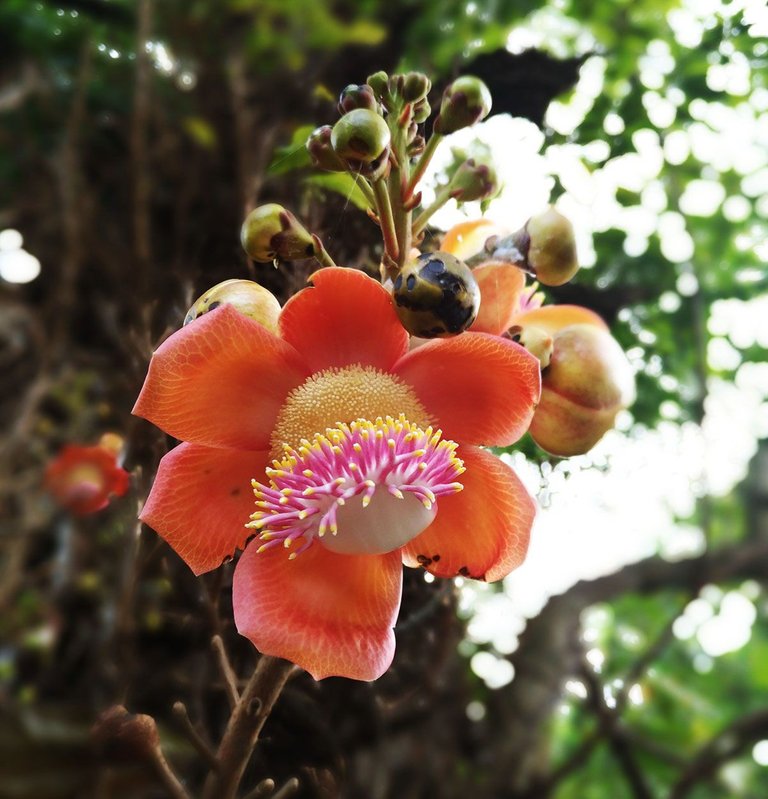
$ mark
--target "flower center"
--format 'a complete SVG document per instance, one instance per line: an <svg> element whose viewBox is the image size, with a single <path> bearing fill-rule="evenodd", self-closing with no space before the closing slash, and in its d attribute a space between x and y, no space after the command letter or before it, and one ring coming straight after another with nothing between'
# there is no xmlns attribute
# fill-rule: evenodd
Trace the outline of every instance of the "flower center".
<svg viewBox="0 0 768 799"><path fill-rule="evenodd" d="M299 447L304 439L311 439L315 434L358 419L397 418L402 413L407 419L424 429L430 424L431 419L411 388L395 376L373 368L356 365L348 367L328 369L312 375L304 383L289 394L278 416L271 440L271 456L281 460L285 444L294 449Z"/></svg>
<svg viewBox="0 0 768 799"><path fill-rule="evenodd" d="M285 445L283 458L267 471L269 485L253 481L257 510L247 526L260 531L260 552L275 546L296 547L290 554L291 560L309 547L316 537L327 548L340 554L380 554L396 550L417 536L434 520L437 497L461 491L462 485L456 479L465 469L455 453L457 445L429 427L425 431L401 416L380 418L373 422L360 418L350 424L341 423L303 442L296 448Z"/></svg>

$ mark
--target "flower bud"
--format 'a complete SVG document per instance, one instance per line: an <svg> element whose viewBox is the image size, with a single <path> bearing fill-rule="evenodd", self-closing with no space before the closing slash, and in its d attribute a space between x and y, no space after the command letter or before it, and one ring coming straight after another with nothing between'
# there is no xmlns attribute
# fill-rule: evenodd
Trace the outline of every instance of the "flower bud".
<svg viewBox="0 0 768 799"><path fill-rule="evenodd" d="M394 281L393 296L397 313L405 329L414 336L429 338L453 336L467 329L476 318L480 304L480 292L471 270L454 256L445 252L425 253L405 266Z"/></svg>
<svg viewBox="0 0 768 799"><path fill-rule="evenodd" d="M333 148L339 157L348 161L367 163L379 160L390 144L390 132L386 122L379 114L369 109L360 108L353 110L341 117L333 127L331 137L331 141Z"/></svg>
<svg viewBox="0 0 768 799"><path fill-rule="evenodd" d="M360 85L354 84L350 84L341 91L338 103L338 109L340 114L345 114L355 109L363 108L378 112L379 106L373 91L369 85L365 84Z"/></svg>
<svg viewBox="0 0 768 799"><path fill-rule="evenodd" d="M216 285L199 297L186 314L184 321L184 326L208 312L224 304L231 305L241 313L253 319L272 332L277 332L277 323L281 308L278 301L271 292L255 282L242 279L230 279Z"/></svg>
<svg viewBox="0 0 768 799"><path fill-rule="evenodd" d="M314 245L311 235L291 213L279 204L268 204L255 208L248 216L241 227L241 243L247 254L255 261L268 262L276 260L295 260L311 257L314 253Z"/></svg>
<svg viewBox="0 0 768 799"><path fill-rule="evenodd" d="M513 238L524 259L524 264L544 286L559 286L568 282L579 269L576 252L574 231L571 222L551 206L544 212L530 218L522 230L518 231Z"/></svg>
<svg viewBox="0 0 768 799"><path fill-rule="evenodd" d="M425 74L417 72L409 72L403 76L401 95L404 100L409 103L416 103L426 98L431 88L431 82Z"/></svg>
<svg viewBox="0 0 768 799"><path fill-rule="evenodd" d="M484 164L477 164L472 158L462 163L453 176L448 187L452 195L458 202L462 202L485 199L496 193L498 189L498 183L495 171L491 166Z"/></svg>
<svg viewBox="0 0 768 799"><path fill-rule="evenodd" d="M160 744L160 738L154 718L144 714L132 714L121 705L115 705L101 715L91 730L91 738L101 755L113 760L133 761L137 758L144 759L152 759Z"/></svg>
<svg viewBox="0 0 768 799"><path fill-rule="evenodd" d="M533 326L512 327L509 332L510 336L539 360L542 370L550 365L552 353L554 348L553 337L544 329Z"/></svg>
<svg viewBox="0 0 768 799"><path fill-rule="evenodd" d="M435 122L434 128L435 132L441 135L446 135L472 125L484 119L490 113L492 102L490 91L483 81L476 77L467 75L457 79L447 87L443 95L439 114Z"/></svg>
<svg viewBox="0 0 768 799"><path fill-rule="evenodd" d="M332 126L328 125L324 125L313 131L307 139L306 146L314 165L321 169L332 172L342 172L347 170L346 164L337 154L333 148L331 142Z"/></svg>
<svg viewBox="0 0 768 799"><path fill-rule="evenodd" d="M613 425L618 412L631 404L635 397L634 374L620 346L605 329L592 324L575 324L561 329L554 334L551 361L542 374L542 397L531 424L530 432L534 440L541 448L554 455L565 457L584 453L590 450Z"/></svg>
<svg viewBox="0 0 768 799"><path fill-rule="evenodd" d="M420 124L426 121L429 117L431 113L431 107L427 99L425 98L413 104L412 113L412 119L415 123Z"/></svg>
<svg viewBox="0 0 768 799"><path fill-rule="evenodd" d="M367 78L366 83L372 90L379 99L383 99L389 95L389 77L387 73L383 71L378 71Z"/></svg>
<svg viewBox="0 0 768 799"><path fill-rule="evenodd" d="M409 133L407 152L409 157L413 158L421 154L425 149L426 145L426 141L423 136L416 134L411 137Z"/></svg>

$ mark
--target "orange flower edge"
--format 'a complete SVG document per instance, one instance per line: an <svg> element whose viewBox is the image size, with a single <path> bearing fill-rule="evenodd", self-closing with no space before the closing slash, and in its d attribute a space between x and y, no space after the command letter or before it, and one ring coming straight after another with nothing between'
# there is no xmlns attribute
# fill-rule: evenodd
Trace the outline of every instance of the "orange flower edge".
<svg viewBox="0 0 768 799"><path fill-rule="evenodd" d="M484 480L489 464L469 444L513 443L530 423L541 390L538 362L514 342L476 333L429 343L421 353L407 353L407 339L384 288L358 271L331 267L313 275L314 286L301 291L286 304L279 321L280 337L269 338L259 325L224 305L178 331L162 345L158 364L151 366L136 411L165 430L184 428L188 441L162 459L143 517L198 573L209 570L245 547L234 574L233 599L236 625L260 651L292 660L318 679L332 675L371 680L387 669L394 653L393 625L399 608L402 561L411 562L406 548L423 534L444 529L445 576L451 576L449 564L471 562L478 575L498 579L519 562L530 534L532 501L509 468L488 454L505 476ZM483 530L488 540L475 552L472 534L439 526L443 501ZM189 363L205 387L202 401L184 372ZM475 475L463 475L462 448L466 447ZM289 376L268 386L258 381L265 373ZM462 506L463 479L471 481L470 506ZM498 507L524 509L505 518ZM237 424L243 426L243 446L237 446ZM247 544L247 523L259 538ZM510 424L509 403L516 409Z"/></svg>

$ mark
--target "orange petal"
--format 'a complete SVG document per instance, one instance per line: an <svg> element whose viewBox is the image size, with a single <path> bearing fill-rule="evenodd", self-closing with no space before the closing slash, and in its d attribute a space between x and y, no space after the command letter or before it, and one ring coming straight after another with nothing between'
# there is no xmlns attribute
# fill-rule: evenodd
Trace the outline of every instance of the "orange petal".
<svg viewBox="0 0 768 799"><path fill-rule="evenodd" d="M285 658L305 669L317 680L336 675L370 682L382 675L392 662L395 646L393 628L400 605L402 578L401 554L399 550L384 555L362 556L334 554L317 542L293 560L289 560L289 554L282 546L259 553L255 542L246 549L236 568L233 585L233 601L235 620L239 632L250 640L262 653Z"/></svg>
<svg viewBox="0 0 768 799"><path fill-rule="evenodd" d="M181 444L162 458L153 487L140 516L141 520L162 536L197 575L215 568L245 545L246 539L253 534L245 525L255 509L255 501L251 485L251 478L263 479L268 462L268 453L264 451L242 451L210 448L192 444Z"/></svg>
<svg viewBox="0 0 768 799"><path fill-rule="evenodd" d="M562 328L575 324L590 324L608 330L608 326L597 313L581 306L564 304L544 306L522 313L514 317L513 324L523 326L535 326L552 335Z"/></svg>
<svg viewBox="0 0 768 799"><path fill-rule="evenodd" d="M465 490L455 494L442 497L438 500L438 511L434 522L403 549L403 561L410 566L422 566L428 571L440 577L464 576L489 581L501 579L523 562L527 550L531 528L537 507L515 473L498 458L489 452L473 447L459 447L458 453L464 460L466 471L460 478Z"/></svg>
<svg viewBox="0 0 768 799"><path fill-rule="evenodd" d="M522 270L508 263L500 261L491 261L474 268L473 274L480 288L481 300L479 313L471 328L475 332L482 332L500 335L510 327L517 307L519 294L525 287L525 275Z"/></svg>
<svg viewBox="0 0 768 799"><path fill-rule="evenodd" d="M389 294L379 283L358 270L336 267L329 267L317 271L311 278L313 286L302 290L288 301L281 312L279 325L282 336L300 352L313 371L356 364L369 365L387 371L407 349L408 337L397 317Z"/></svg>
<svg viewBox="0 0 768 799"><path fill-rule="evenodd" d="M393 371L414 388L417 396L447 438L466 443L505 446L515 442L526 432L540 395L541 383L539 361L519 345L511 341L483 333L468 332L452 338L431 341L411 351L398 362Z"/></svg>
<svg viewBox="0 0 768 799"><path fill-rule="evenodd" d="M452 227L445 235L440 246L442 251L451 253L461 260L465 260L482 251L486 240L491 236L503 234L503 229L487 219L480 219L460 223Z"/></svg>
<svg viewBox="0 0 768 799"><path fill-rule="evenodd" d="M254 321L227 305L223 305L182 328L165 341L152 356L148 375L132 413L149 420L174 437L199 444L237 449L267 449L276 417L287 394L304 380L308 370L294 349Z"/></svg>

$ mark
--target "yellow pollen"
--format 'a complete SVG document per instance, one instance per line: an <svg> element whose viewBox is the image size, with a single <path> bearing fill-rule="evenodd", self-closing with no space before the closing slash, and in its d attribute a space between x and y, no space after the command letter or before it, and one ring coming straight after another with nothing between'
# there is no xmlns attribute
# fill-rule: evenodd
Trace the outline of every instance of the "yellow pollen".
<svg viewBox="0 0 768 799"><path fill-rule="evenodd" d="M289 394L279 414L272 437L271 456L278 460L285 458L285 449L302 451L303 446L309 445L314 436L342 423L350 424L359 418L371 419L391 417L398 418L401 413L411 422L422 429L428 429L431 419L412 388L395 376L369 366L354 365L342 368L333 368L316 373ZM368 437L367 431L362 431L363 439ZM376 435L382 437L379 430Z"/></svg>

